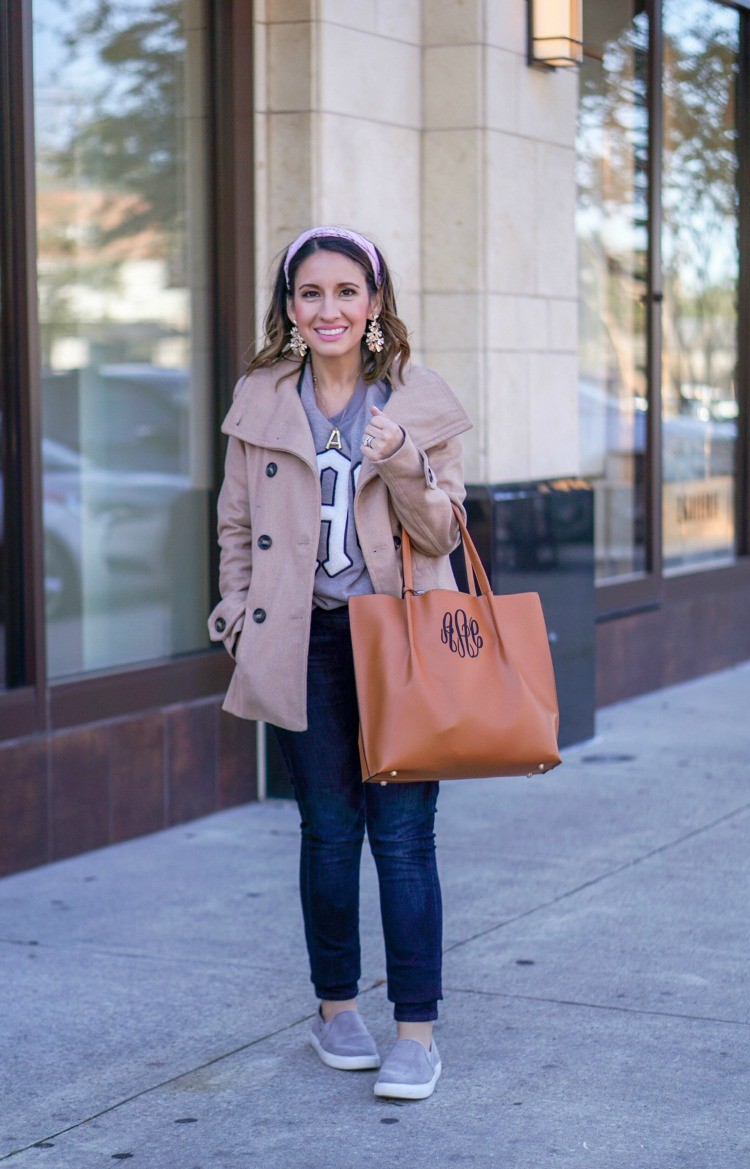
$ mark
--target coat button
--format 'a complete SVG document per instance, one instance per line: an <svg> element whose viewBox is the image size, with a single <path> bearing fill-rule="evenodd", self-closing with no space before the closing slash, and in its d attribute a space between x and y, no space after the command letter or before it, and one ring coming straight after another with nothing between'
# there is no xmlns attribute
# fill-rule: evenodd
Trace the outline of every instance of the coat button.
<svg viewBox="0 0 750 1169"><path fill-rule="evenodd" d="M222 617L216 617L214 624L215 628L220 634L224 631L226 627L226 620Z"/></svg>
<svg viewBox="0 0 750 1169"><path fill-rule="evenodd" d="M266 467L266 475L269 477L273 477L276 475L278 468L276 462L269 462Z"/></svg>
<svg viewBox="0 0 750 1169"><path fill-rule="evenodd" d="M266 611L261 608L256 608L253 612L253 620L259 624L264 622L266 618Z"/></svg>
<svg viewBox="0 0 750 1169"><path fill-rule="evenodd" d="M393 540L395 549L399 549L401 547L402 541L400 536L394 536Z"/></svg>
<svg viewBox="0 0 750 1169"><path fill-rule="evenodd" d="M266 550L270 548L273 542L271 537L266 534L262 534L259 538L257 542L259 547L264 550Z"/></svg>

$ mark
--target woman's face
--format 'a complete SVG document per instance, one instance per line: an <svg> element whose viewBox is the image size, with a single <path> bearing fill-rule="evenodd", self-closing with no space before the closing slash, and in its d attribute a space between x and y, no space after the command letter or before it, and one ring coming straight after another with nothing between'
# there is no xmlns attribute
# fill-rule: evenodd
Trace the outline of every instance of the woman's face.
<svg viewBox="0 0 750 1169"><path fill-rule="evenodd" d="M296 324L313 354L322 357L343 357L359 347L369 319L379 310L379 298L370 296L364 273L358 264L341 253L320 250L313 253L302 262L296 272L294 295L288 301L288 312L291 319Z"/></svg>

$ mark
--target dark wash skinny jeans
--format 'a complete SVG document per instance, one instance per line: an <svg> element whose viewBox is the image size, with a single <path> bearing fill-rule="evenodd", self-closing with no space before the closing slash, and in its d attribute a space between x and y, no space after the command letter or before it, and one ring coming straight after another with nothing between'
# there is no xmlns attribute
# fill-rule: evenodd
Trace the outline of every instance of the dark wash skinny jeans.
<svg viewBox="0 0 750 1169"><path fill-rule="evenodd" d="M318 998L337 1002L356 997L360 975L359 910L360 860L365 828L377 869L385 946L388 993L397 1022L422 1022L437 1019L437 1001L441 999L442 903L435 854L434 821L438 789L437 781L400 784L362 784L357 740L359 719L355 685L348 606L328 611L313 609L307 682L308 730L299 733L274 727L294 789L301 815L300 893L312 979Z"/></svg>

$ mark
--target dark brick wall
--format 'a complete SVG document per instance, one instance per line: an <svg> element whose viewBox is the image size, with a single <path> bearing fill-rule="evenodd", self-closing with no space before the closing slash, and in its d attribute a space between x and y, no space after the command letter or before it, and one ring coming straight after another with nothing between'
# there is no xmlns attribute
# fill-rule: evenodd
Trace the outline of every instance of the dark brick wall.
<svg viewBox="0 0 750 1169"><path fill-rule="evenodd" d="M0 876L140 835L257 798L255 723L234 718L222 710L220 696L0 744Z"/></svg>
<svg viewBox="0 0 750 1169"><path fill-rule="evenodd" d="M221 710L221 695L0 744L0 876L137 836L257 798L255 723L235 718ZM596 626L596 705L600 707L750 659L750 625L747 587L739 587L663 604L661 609L602 622Z"/></svg>
<svg viewBox="0 0 750 1169"><path fill-rule="evenodd" d="M711 592L709 576L704 594L686 599L665 601L660 609L600 622L596 632L596 707L601 707L644 693L735 665L750 658L750 598L747 587L739 582L736 588Z"/></svg>

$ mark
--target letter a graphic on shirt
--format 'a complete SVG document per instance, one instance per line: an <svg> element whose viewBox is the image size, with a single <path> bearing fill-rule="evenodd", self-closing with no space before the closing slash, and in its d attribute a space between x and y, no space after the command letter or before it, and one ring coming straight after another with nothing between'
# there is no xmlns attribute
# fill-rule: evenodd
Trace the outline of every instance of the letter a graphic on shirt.
<svg viewBox="0 0 750 1169"><path fill-rule="evenodd" d="M329 524L325 558L319 564L330 577L334 577L351 566L353 562L347 554L345 546L348 524L349 482L350 460L338 450L332 448L316 455L322 488L324 484L324 471L333 472L332 502L321 504L321 523Z"/></svg>

